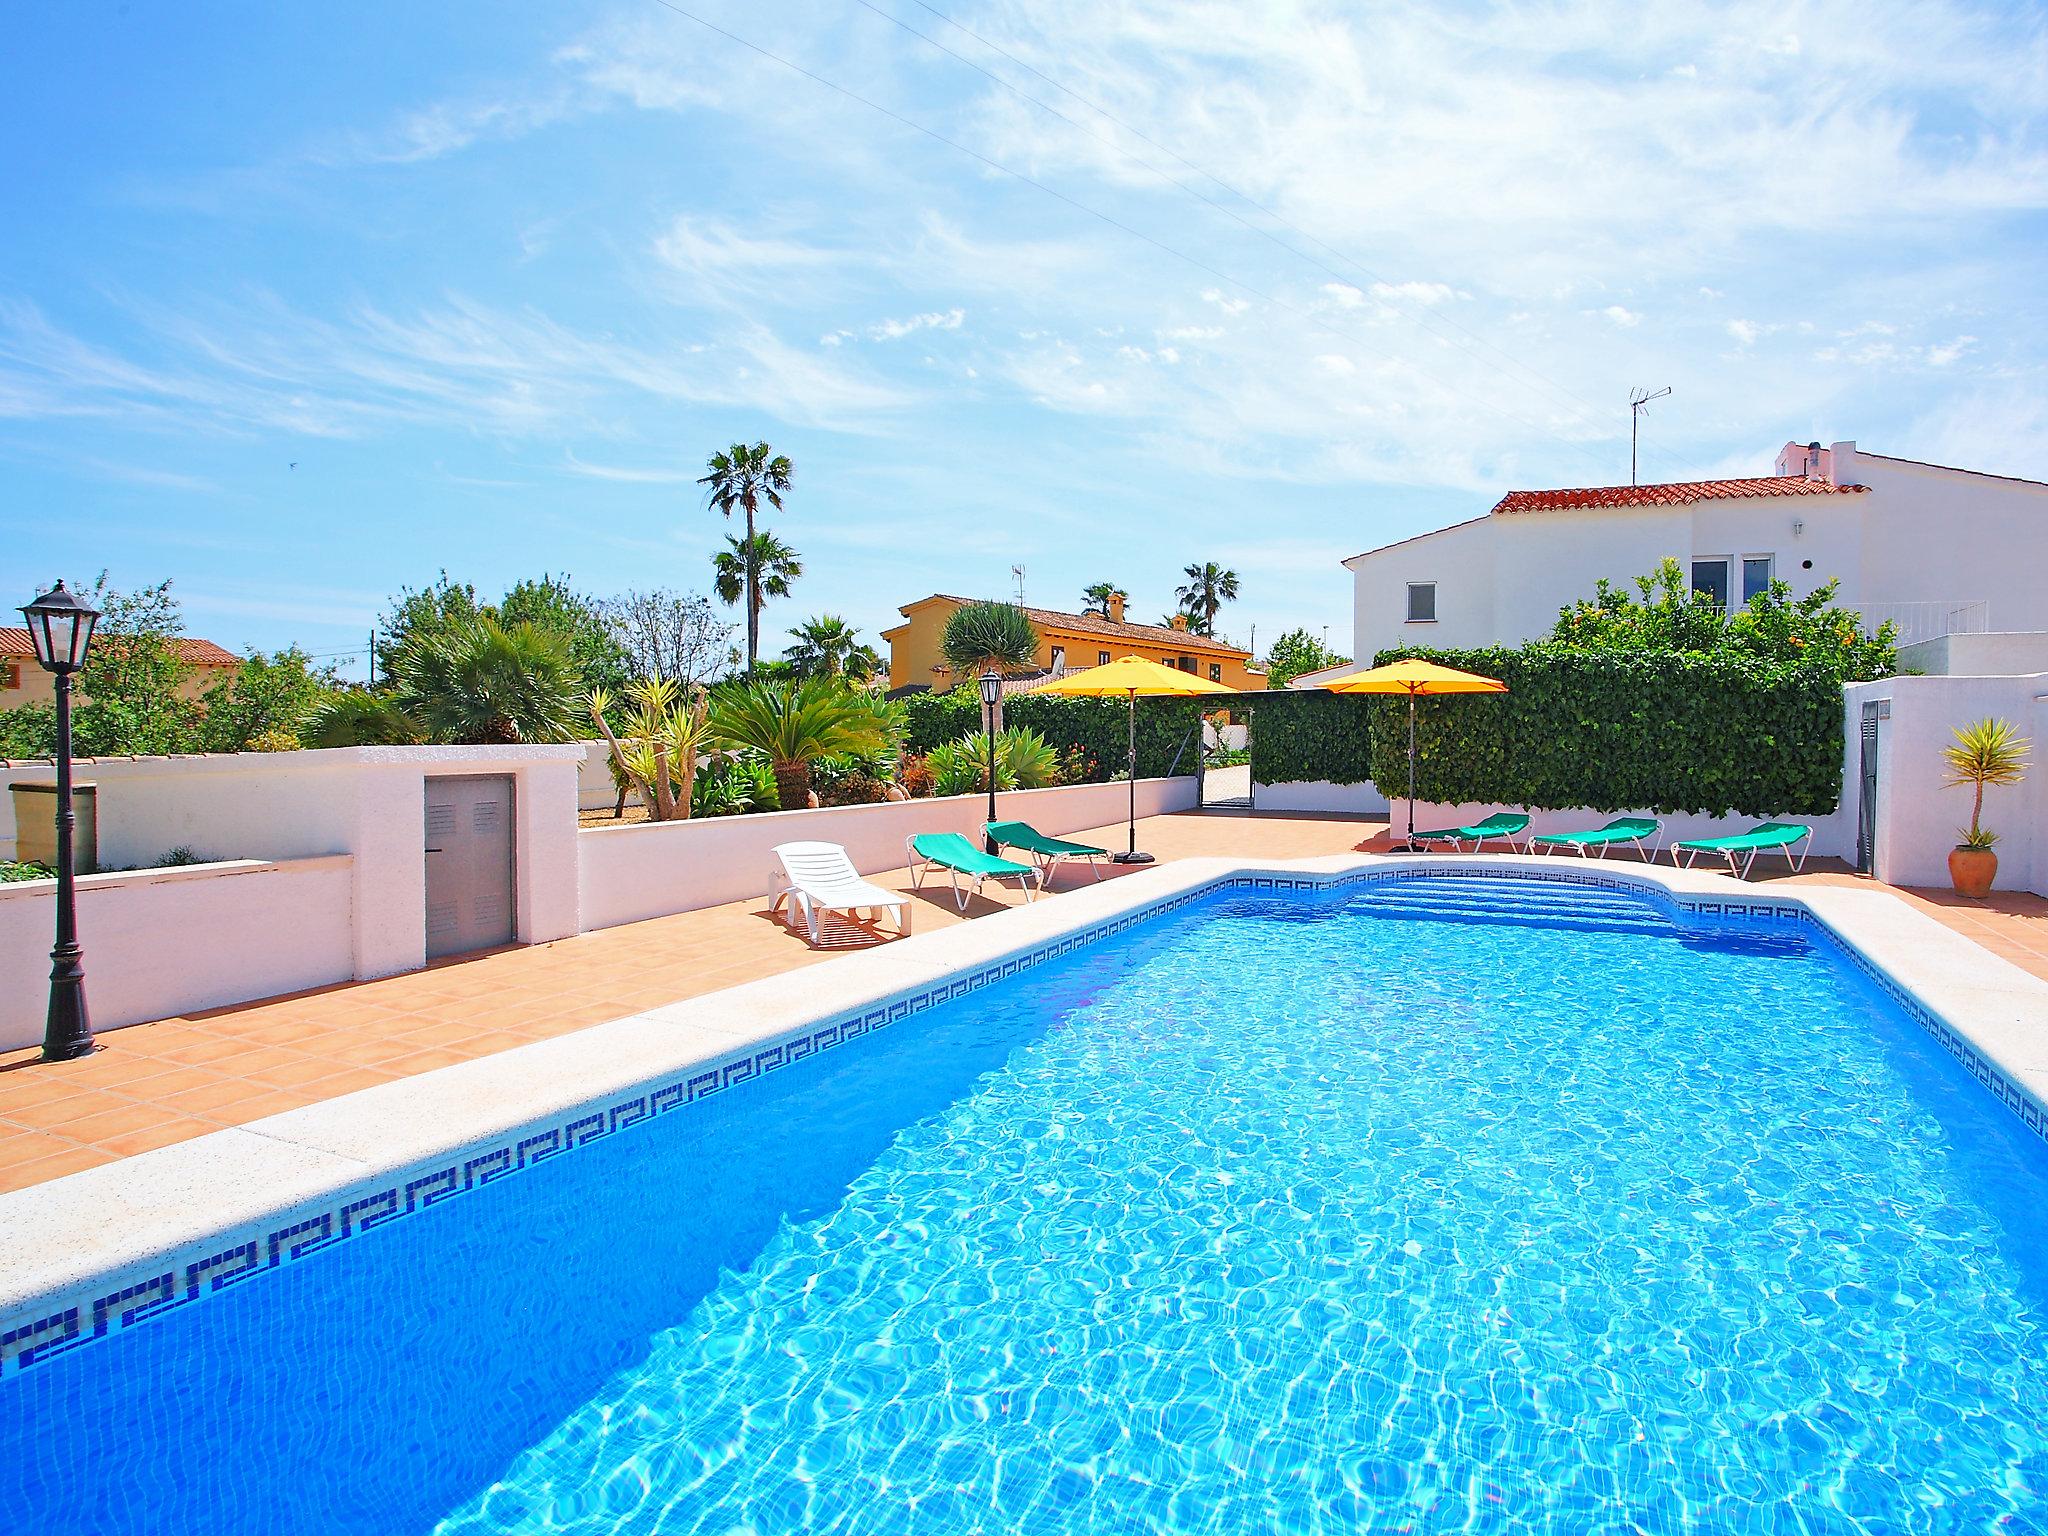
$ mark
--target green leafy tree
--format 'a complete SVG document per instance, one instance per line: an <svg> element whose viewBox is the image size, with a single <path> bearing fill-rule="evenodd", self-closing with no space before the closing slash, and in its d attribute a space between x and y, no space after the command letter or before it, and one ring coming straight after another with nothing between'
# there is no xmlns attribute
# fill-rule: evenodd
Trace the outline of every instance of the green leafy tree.
<svg viewBox="0 0 2048 1536"><path fill-rule="evenodd" d="M758 668L759 615L769 597L788 597L793 582L803 574L800 556L771 533L761 532L742 538L727 536L728 549L713 555L714 591L728 605L746 604L747 651L746 666L750 675Z"/></svg>
<svg viewBox="0 0 2048 1536"><path fill-rule="evenodd" d="M881 668L881 658L874 648L861 642L858 631L839 616L827 613L816 616L787 631L796 643L785 650L785 658L798 676L842 676L858 684L871 680Z"/></svg>
<svg viewBox="0 0 2048 1536"><path fill-rule="evenodd" d="M580 733L582 695L565 635L524 622L507 628L486 615L444 634L419 637L398 659L397 701L437 741L456 744L502 744L570 741Z"/></svg>
<svg viewBox="0 0 2048 1536"><path fill-rule="evenodd" d="M714 694L710 710L709 735L727 746L752 749L765 757L774 776L781 807L800 810L809 804L811 765L823 757L880 752L891 744L901 725L888 703L835 679L812 678L799 681L734 683L723 686Z"/></svg>
<svg viewBox="0 0 2048 1536"><path fill-rule="evenodd" d="M982 674L991 670L1007 678L1028 672L1035 667L1040 637L1021 606L999 602L977 602L964 605L949 616L941 638L941 654L950 673L964 685L973 686ZM994 728L999 731L1003 725L1003 702L999 695L995 708Z"/></svg>
<svg viewBox="0 0 2048 1536"><path fill-rule="evenodd" d="M1128 595L1119 584L1106 581L1099 581L1084 587L1084 599L1083 612L1109 617L1111 599L1121 597L1127 599Z"/></svg>
<svg viewBox="0 0 2048 1536"><path fill-rule="evenodd" d="M1282 634L1272 645L1265 660L1269 689L1283 688L1296 677L1348 662L1350 658L1332 651L1304 628L1297 628Z"/></svg>
<svg viewBox="0 0 2048 1536"><path fill-rule="evenodd" d="M222 752L244 751L261 738L283 735L295 737L316 710L337 688L331 671L316 670L304 651L292 647L270 654L255 652L243 660L235 674L212 685L204 696L204 714L199 733L204 750Z"/></svg>
<svg viewBox="0 0 2048 1536"><path fill-rule="evenodd" d="M595 688L621 690L634 676L626 649L612 627L605 605L578 592L567 577L544 574L539 580L521 580L508 591L493 613L500 624L508 628L527 622L568 637L571 661L585 691Z"/></svg>
<svg viewBox="0 0 2048 1536"><path fill-rule="evenodd" d="M1803 598L1793 599L1788 585L1779 580L1731 615L1705 593L1692 590L1678 561L1666 558L1652 573L1634 580L1635 595L1603 578L1596 584L1596 595L1563 608L1551 639L1576 651L1728 653L1750 656L1775 665L1810 666L1844 681L1864 681L1891 675L1896 669L1895 628L1888 622L1867 634L1861 615L1836 603L1838 584L1832 580Z"/></svg>
<svg viewBox="0 0 2048 1536"><path fill-rule="evenodd" d="M757 515L763 502L779 512L792 483L792 464L787 456L775 454L766 441L753 444L736 443L709 458L706 475L696 482L706 488L707 506L730 520L736 509L745 517L744 539L733 541L733 552L742 562L747 617L746 662L750 674L759 658L759 614L764 602L765 562L766 547L757 543ZM724 600L737 604L738 595Z"/></svg>
<svg viewBox="0 0 2048 1536"><path fill-rule="evenodd" d="M1215 619L1223 603L1237 600L1239 593L1238 574L1211 561L1185 567L1186 583L1176 589L1176 597L1192 631L1203 636L1212 636L1215 632Z"/></svg>
<svg viewBox="0 0 2048 1536"><path fill-rule="evenodd" d="M434 583L420 590L403 586L377 621L375 651L381 681L388 682L396 678L403 655L415 643L465 627L489 613L470 584L455 582L444 568Z"/></svg>

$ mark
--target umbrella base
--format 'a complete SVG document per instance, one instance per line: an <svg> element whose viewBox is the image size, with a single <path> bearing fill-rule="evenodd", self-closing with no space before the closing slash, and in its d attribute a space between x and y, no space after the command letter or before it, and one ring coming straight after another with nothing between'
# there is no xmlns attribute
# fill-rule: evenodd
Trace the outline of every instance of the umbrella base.
<svg viewBox="0 0 2048 1536"><path fill-rule="evenodd" d="M1155 862L1155 855L1144 851L1119 852L1112 856L1112 863L1127 865L1143 865Z"/></svg>

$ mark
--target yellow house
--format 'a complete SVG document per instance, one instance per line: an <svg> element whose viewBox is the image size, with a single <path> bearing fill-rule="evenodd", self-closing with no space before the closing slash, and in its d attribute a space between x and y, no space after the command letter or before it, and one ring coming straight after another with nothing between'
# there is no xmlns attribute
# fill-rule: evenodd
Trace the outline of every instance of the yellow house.
<svg viewBox="0 0 2048 1536"><path fill-rule="evenodd" d="M1242 690L1264 690L1266 674L1251 667L1251 652L1189 631L1182 617L1169 626L1126 622L1122 596L1111 598L1108 615L1067 613L1032 607L1023 609L1040 638L1035 663L1045 680L1133 654ZM901 607L905 622L881 633L890 646L890 689L921 687L945 691L963 682L948 669L942 651L942 634L951 615L974 599L936 594Z"/></svg>
<svg viewBox="0 0 2048 1536"><path fill-rule="evenodd" d="M54 696L53 677L38 664L28 628L0 626L0 711L31 703L48 703ZM242 658L204 639L178 638L170 642L177 655L191 668L177 690L181 698L198 699L212 685L238 671Z"/></svg>

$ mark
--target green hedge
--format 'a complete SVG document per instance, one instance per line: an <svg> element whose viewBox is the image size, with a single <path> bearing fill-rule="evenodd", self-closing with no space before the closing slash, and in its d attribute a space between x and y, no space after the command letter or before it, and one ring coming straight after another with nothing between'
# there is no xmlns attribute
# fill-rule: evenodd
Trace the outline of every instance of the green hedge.
<svg viewBox="0 0 2048 1536"><path fill-rule="evenodd" d="M1840 684L1815 669L1775 667L1746 659L1678 653L1651 654L1565 652L1538 645L1517 650L1395 651L1375 657L1375 665L1413 654L1507 682L1508 694L1421 698L1417 710L1417 793L1424 801L1616 812L1635 810L1757 816L1829 814L1839 803L1844 742ZM1255 777L1262 783L1372 780L1391 795L1406 790L1407 716L1405 700L1350 697L1305 693L1260 701L1252 728ZM1360 753L1361 719L1370 747Z"/></svg>
<svg viewBox="0 0 2048 1536"><path fill-rule="evenodd" d="M1123 769L1127 745L1128 707L1124 699L1069 698L1025 693L1005 700L1004 723L1036 729L1061 756L1078 747L1096 761L1090 781L1104 782ZM1137 739L1140 777L1164 775L1178 756L1181 773L1194 773L1198 747L1191 736L1200 708L1193 699L1140 699L1137 703ZM919 753L983 728L982 707L974 689L964 687L945 694L930 692L905 696L906 748Z"/></svg>

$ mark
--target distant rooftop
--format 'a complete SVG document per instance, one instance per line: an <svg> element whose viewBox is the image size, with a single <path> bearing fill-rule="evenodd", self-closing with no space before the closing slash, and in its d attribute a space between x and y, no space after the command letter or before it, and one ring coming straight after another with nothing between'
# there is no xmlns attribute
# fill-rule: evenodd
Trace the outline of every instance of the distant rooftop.
<svg viewBox="0 0 2048 1536"><path fill-rule="evenodd" d="M1174 648L1186 652L1213 651L1248 657L1249 651L1222 640L1169 626L1116 621L1097 613L1080 614L1027 606L1022 609L1035 626L1047 626L1142 642L1156 646ZM940 600L964 605L978 600L943 594L933 594Z"/></svg>
<svg viewBox="0 0 2048 1536"><path fill-rule="evenodd" d="M242 658L209 640L190 638L177 638L170 642L171 649L182 662L196 666L239 667ZM33 637L28 628L0 626L0 657L34 657Z"/></svg>

